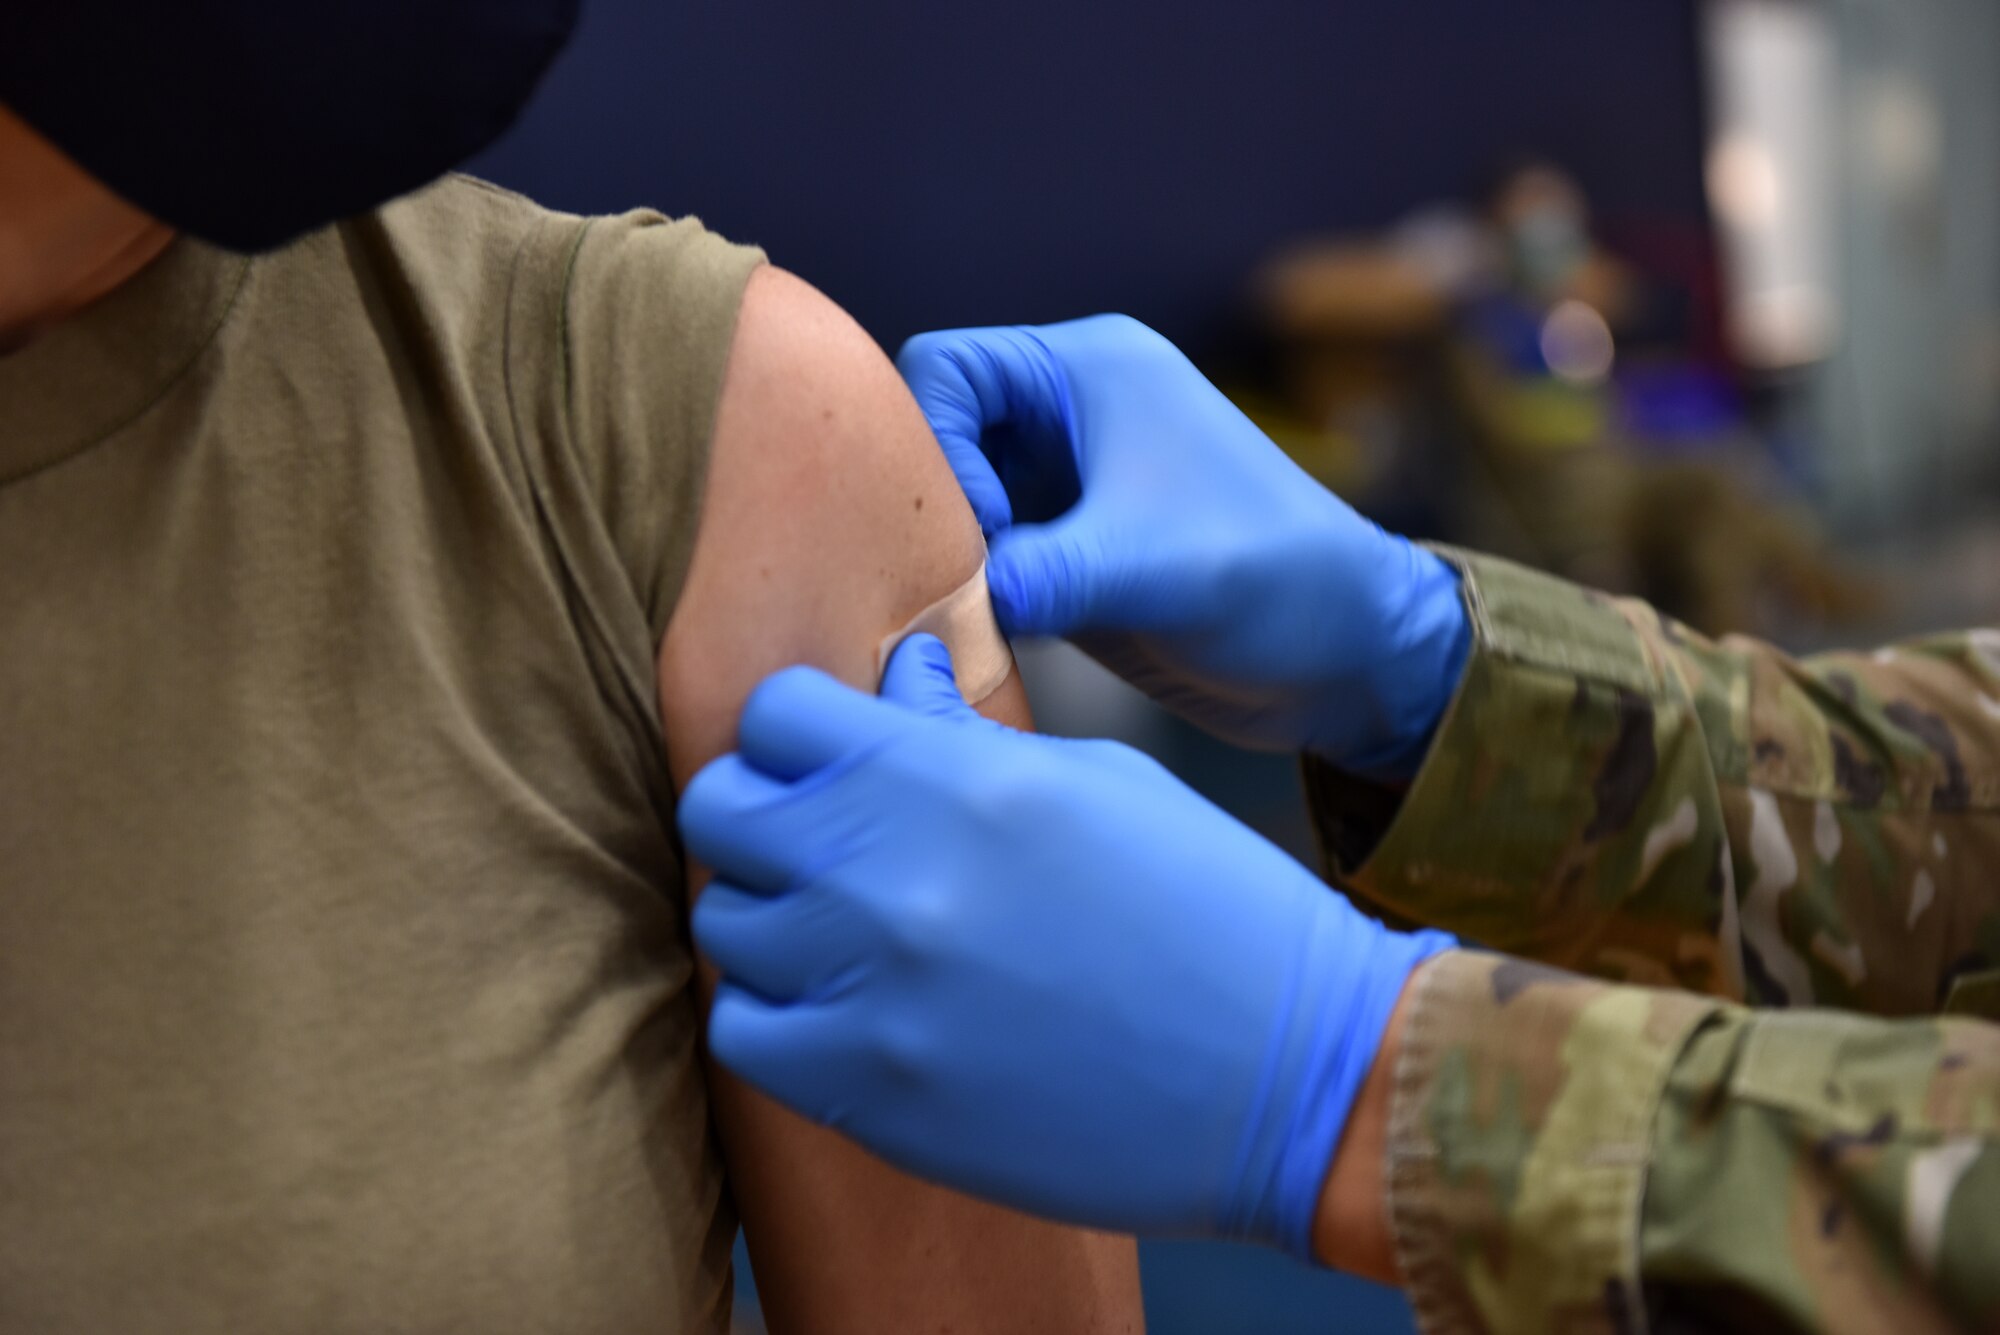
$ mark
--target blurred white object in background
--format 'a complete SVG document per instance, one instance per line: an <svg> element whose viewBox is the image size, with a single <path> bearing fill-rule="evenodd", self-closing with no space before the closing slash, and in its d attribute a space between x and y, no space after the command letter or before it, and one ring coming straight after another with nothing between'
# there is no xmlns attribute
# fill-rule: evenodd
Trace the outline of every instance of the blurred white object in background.
<svg viewBox="0 0 2000 1335"><path fill-rule="evenodd" d="M1838 53L1833 25L1825 6L1793 0L1712 0L1706 36L1710 71L1712 135L1707 164L1708 190L1720 229L1728 291L1728 319L1734 351L1747 366L1770 371L1815 363L1830 354L1837 331L1834 154L1830 131L1837 109Z"/></svg>
<svg viewBox="0 0 2000 1335"><path fill-rule="evenodd" d="M2000 5L1991 0L1707 0L1703 15L1710 94L1709 195L1720 232L1731 342L1744 368L1810 406L1812 458L1831 518L1849 536L1881 535L1986 505L2000 484L2000 97Z"/></svg>

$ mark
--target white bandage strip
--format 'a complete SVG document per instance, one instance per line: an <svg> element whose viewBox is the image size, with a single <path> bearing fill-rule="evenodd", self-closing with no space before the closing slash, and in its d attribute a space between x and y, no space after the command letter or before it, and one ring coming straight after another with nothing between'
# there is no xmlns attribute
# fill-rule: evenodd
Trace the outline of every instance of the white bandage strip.
<svg viewBox="0 0 2000 1335"><path fill-rule="evenodd" d="M1011 650L992 611L985 564L981 567L964 583L916 615L899 630L884 638L878 648L876 668L879 679L896 647L911 634L929 633L938 637L951 650L959 692L970 704L978 704L992 694L1005 680L1013 665Z"/></svg>

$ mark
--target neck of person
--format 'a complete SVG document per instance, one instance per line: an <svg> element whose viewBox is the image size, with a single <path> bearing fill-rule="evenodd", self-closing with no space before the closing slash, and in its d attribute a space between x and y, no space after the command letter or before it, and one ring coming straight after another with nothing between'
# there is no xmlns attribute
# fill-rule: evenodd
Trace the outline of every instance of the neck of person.
<svg viewBox="0 0 2000 1335"><path fill-rule="evenodd" d="M129 204L100 183L12 113L0 105L0 356L12 351L121 286L163 253L175 237L172 229Z"/></svg>

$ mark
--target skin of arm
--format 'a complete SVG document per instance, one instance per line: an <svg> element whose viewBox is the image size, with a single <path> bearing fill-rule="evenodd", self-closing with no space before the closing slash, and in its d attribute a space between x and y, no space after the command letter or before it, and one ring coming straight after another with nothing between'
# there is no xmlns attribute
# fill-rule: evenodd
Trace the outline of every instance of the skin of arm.
<svg viewBox="0 0 2000 1335"><path fill-rule="evenodd" d="M752 687L773 670L801 662L872 691L878 643L974 572L984 556L977 525L902 380L863 330L810 285L767 267L753 276L745 295L721 400L693 562L659 655L659 695L675 783L682 786L704 763L734 746L735 722ZM898 1173L833 1132L809 1124L710 1064L712 1100L766 1315L773 1331L1122 1331L1142 1329L1135 1245L1127 1239L1053 1226L937 1188ZM1012 675L980 711L1015 728L1033 724L1018 677ZM709 872L690 867L696 895Z"/></svg>
<svg viewBox="0 0 2000 1335"><path fill-rule="evenodd" d="M1393 1083L1412 992L1408 982L1391 1015L1373 1064L1353 1106L1323 1185L1313 1229L1313 1252L1322 1264L1387 1286L1400 1284L1389 1221L1386 1165Z"/></svg>

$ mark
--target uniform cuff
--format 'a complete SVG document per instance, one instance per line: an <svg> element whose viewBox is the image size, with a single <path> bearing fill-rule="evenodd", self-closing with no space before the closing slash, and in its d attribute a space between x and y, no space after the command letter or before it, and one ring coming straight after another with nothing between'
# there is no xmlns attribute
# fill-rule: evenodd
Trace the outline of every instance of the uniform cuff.
<svg viewBox="0 0 2000 1335"><path fill-rule="evenodd" d="M1639 1228L1655 1123L1666 1078L1693 1031L1717 1005L1692 996L1597 983L1511 958L1459 950L1436 957L1420 971L1395 1077L1388 1151L1389 1209L1399 1267L1421 1329L1431 1335L1465 1332L1639 1332L1646 1328L1638 1274Z"/></svg>
<svg viewBox="0 0 2000 1335"><path fill-rule="evenodd" d="M1496 559L1440 550L1460 571L1475 639L1467 666L1424 764L1405 793L1368 784L1309 757L1304 762L1305 786L1329 877L1378 906L1392 921L1426 923L1511 954L1543 955L1578 937L1577 905L1533 901L1533 893L1590 902L1593 879L1609 872L1593 858L1634 845L1647 823L1670 815L1651 808L1684 781L1714 784L1699 746L1700 728L1688 726L1688 707L1651 658L1620 604L1603 595Z"/></svg>

